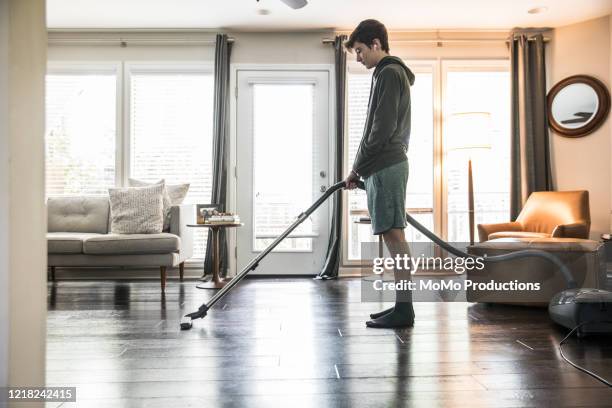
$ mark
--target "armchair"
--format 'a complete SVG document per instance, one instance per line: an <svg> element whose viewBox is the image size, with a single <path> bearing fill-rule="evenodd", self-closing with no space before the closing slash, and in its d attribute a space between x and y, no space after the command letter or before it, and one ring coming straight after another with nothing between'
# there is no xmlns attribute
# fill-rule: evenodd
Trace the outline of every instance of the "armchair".
<svg viewBox="0 0 612 408"><path fill-rule="evenodd" d="M516 221L496 224L478 224L479 242L500 238L575 238L588 239L590 230L590 215L588 191L535 192L530 195Z"/></svg>

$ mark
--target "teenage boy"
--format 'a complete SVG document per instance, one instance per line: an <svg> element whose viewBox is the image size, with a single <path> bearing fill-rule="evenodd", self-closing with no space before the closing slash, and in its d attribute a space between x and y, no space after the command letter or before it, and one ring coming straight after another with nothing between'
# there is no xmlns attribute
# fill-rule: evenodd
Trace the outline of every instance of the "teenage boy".
<svg viewBox="0 0 612 408"><path fill-rule="evenodd" d="M411 120L411 109L410 86L414 84L415 76L402 60L389 54L388 34L384 25L376 20L369 19L361 22L351 34L344 47L355 53L357 62L361 63L368 69L374 68L365 128L352 169L345 180L348 190L356 187L356 181L363 177L366 191L368 208L374 234L383 236L384 241L392 256L410 254L404 233L406 225L405 201L408 172L407 150L409 141ZM411 292L407 290L396 290L394 307L369 316L373 319L366 322L366 326L379 328L408 327L414 325L414 314ZM395 282L409 281L411 277L410 270L394 269Z"/></svg>

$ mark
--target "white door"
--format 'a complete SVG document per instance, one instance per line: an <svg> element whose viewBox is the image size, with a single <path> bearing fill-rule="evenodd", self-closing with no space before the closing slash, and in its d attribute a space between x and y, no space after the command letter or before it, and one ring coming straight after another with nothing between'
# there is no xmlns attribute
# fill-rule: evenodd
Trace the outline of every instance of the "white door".
<svg viewBox="0 0 612 408"><path fill-rule="evenodd" d="M280 235L304 211L315 201L330 184L328 155L330 135L329 122L329 71L277 71L237 70L237 193L236 197L237 211L245 225L237 230L237 265L239 271ZM321 270L328 245L330 200L328 200L284 240L260 264L255 273L260 274L316 274Z"/></svg>

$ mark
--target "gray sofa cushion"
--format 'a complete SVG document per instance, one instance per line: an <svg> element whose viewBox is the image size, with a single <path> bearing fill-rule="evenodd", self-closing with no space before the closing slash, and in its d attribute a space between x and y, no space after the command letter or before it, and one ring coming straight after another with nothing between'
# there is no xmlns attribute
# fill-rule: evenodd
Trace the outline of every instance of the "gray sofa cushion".
<svg viewBox="0 0 612 408"><path fill-rule="evenodd" d="M180 238L175 235L167 233L161 233L157 234L110 234L89 238L84 241L83 248L84 253L90 255L129 254L171 253L179 250L180 246Z"/></svg>
<svg viewBox="0 0 612 408"><path fill-rule="evenodd" d="M48 254L81 254L83 251L83 240L89 238L100 236L100 234L88 233L55 232L47 233Z"/></svg>
<svg viewBox="0 0 612 408"><path fill-rule="evenodd" d="M70 232L93 233L104 234L108 232L109 206L109 200L108 196L93 197L79 196L77 197L50 197L47 202L48 220L48 232Z"/></svg>

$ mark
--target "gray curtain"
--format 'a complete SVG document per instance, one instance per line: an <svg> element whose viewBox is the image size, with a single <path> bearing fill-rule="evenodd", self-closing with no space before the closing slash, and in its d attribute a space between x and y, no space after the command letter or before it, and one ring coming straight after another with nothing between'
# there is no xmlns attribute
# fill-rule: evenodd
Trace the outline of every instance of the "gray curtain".
<svg viewBox="0 0 612 408"><path fill-rule="evenodd" d="M511 106L511 220L515 220L528 196L535 191L549 191L553 189L547 113L546 96L545 47L542 33L531 30L514 30L510 39L512 101Z"/></svg>
<svg viewBox="0 0 612 408"><path fill-rule="evenodd" d="M216 40L214 79L213 154L212 196L210 202L219 205L220 211L225 211L226 205L227 164L228 160L227 149L229 133L229 97L230 65L231 45L226 34L217 34ZM225 229L221 229L219 237L220 245L219 251L220 255L220 275L224 277L227 273L228 259L228 248L226 238ZM212 273L212 232L209 230L204 268L206 274Z"/></svg>
<svg viewBox="0 0 612 408"><path fill-rule="evenodd" d="M345 118L345 110L346 102L345 98L346 82L346 73L347 55L343 44L348 39L346 35L335 36L334 46L335 54L335 97L336 101L335 120L336 125L335 134L335 162L333 179L335 183L343 180L343 161L344 153L343 149ZM323 267L316 279L334 279L338 277L342 254L341 250L342 234L342 193L336 193L333 198L333 205L332 220L326 259Z"/></svg>

